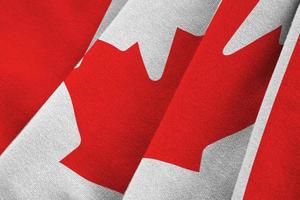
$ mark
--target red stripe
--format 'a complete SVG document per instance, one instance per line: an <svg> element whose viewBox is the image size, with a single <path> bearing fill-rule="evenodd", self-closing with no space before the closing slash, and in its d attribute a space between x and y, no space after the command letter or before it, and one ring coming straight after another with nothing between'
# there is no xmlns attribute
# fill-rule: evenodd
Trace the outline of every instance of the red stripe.
<svg viewBox="0 0 300 200"><path fill-rule="evenodd" d="M262 139L254 165L249 180L244 199L252 199L250 200L262 199L283 200L296 200L300 199L300 131L300 126L299 122L300 116L300 72L299 68L300 64L299 60L300 54L300 40L298 40L297 45L294 51L283 80L274 104L265 130Z"/></svg>
<svg viewBox="0 0 300 200"><path fill-rule="evenodd" d="M0 153L4 150L35 113L81 58L90 42L110 2L109 0L102 1L94 0L89 1L73 0L62 1L58 0L44 1L22 1L10 0L8 1L1 1L0 24L1 29L0 34L0 55L1 55L0 68Z"/></svg>

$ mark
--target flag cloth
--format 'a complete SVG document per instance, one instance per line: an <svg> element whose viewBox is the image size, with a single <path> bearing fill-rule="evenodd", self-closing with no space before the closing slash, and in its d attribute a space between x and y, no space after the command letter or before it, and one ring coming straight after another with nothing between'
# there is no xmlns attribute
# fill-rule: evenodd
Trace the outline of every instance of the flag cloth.
<svg viewBox="0 0 300 200"><path fill-rule="evenodd" d="M300 199L300 140L298 134L300 127L298 122L300 111L298 107L299 77L298 66L300 19L299 0L250 0L246 1L232 0L95 0L89 1L52 1L48 2L12 1L1 2L0 29L1 58L0 69L0 200L39 199L52 200L168 200L287 199L295 200Z"/></svg>

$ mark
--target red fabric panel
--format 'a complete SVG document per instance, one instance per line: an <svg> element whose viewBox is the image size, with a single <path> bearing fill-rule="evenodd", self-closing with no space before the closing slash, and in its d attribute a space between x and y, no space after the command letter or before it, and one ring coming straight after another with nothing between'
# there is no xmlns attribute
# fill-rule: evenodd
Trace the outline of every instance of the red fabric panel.
<svg viewBox="0 0 300 200"><path fill-rule="evenodd" d="M1 29L0 34L0 97L0 153L4 150L57 87L63 80L81 58L98 27L100 21L109 5L110 1L106 0L101 1L97 0L84 1L80 0L67 0L63 1L59 0L41 1L22 1L10 0L8 1L1 1L0 24Z"/></svg>
<svg viewBox="0 0 300 200"><path fill-rule="evenodd" d="M296 200L300 199L300 126L299 122L300 116L300 72L299 68L300 64L299 60L300 54L300 42L299 39L297 45L294 51L278 93L274 104L265 130L262 139L246 190L244 200L251 200L270 199L275 200Z"/></svg>

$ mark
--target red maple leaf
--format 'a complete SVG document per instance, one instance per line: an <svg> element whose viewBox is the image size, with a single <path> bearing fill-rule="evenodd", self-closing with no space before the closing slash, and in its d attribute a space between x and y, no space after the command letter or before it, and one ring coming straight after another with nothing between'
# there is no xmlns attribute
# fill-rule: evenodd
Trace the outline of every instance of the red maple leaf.
<svg viewBox="0 0 300 200"><path fill-rule="evenodd" d="M66 81L66 84L71 96L81 136L81 145L61 162L82 176L96 183L116 190L120 192L124 192L136 169L167 107L182 76L192 57L193 53L198 45L200 38L191 35L179 29L176 34L163 77L157 81L150 80L145 69L137 44L123 52L104 42L98 41L89 53L80 68L76 69Z"/></svg>

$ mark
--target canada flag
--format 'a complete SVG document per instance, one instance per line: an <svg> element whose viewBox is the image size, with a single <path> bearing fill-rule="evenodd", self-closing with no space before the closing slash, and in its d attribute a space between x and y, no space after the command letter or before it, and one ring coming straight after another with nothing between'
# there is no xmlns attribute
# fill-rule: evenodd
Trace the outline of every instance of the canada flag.
<svg viewBox="0 0 300 200"><path fill-rule="evenodd" d="M263 199L298 199L299 173L298 161L290 162L299 157L298 116L298 51L299 21L298 0L250 0L246 1L232 0L105 0L101 1L77 1L17 3L13 1L1 3L5 9L0 15L0 23L5 28L0 31L3 58L0 62L0 154L0 199L11 200L25 199L132 200Z"/></svg>

